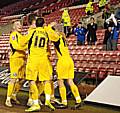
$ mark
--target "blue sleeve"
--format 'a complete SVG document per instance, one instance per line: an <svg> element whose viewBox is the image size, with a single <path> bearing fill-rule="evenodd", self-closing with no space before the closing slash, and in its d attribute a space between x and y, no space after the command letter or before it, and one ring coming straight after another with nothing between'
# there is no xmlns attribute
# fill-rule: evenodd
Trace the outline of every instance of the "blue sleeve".
<svg viewBox="0 0 120 113"><path fill-rule="evenodd" d="M74 30L74 34L77 36L76 34L78 31L76 27Z"/></svg>
<svg viewBox="0 0 120 113"><path fill-rule="evenodd" d="M85 35L87 33L87 29L85 28L84 27Z"/></svg>

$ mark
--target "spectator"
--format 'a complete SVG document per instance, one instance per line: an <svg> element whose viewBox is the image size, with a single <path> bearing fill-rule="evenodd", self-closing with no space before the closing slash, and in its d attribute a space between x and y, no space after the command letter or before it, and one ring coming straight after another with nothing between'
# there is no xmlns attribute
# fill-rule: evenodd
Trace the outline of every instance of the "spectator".
<svg viewBox="0 0 120 113"><path fill-rule="evenodd" d="M109 18L111 14L108 12L106 8L104 8L102 16L102 19L104 19L104 29L107 29L108 25L106 22L106 18L107 20Z"/></svg>
<svg viewBox="0 0 120 113"><path fill-rule="evenodd" d="M109 3L108 3L106 8L108 13L110 14L114 13L114 9L115 11L114 7L115 6L113 6Z"/></svg>
<svg viewBox="0 0 120 113"><path fill-rule="evenodd" d="M97 41L96 33L97 27L97 23L96 25L95 21L93 17L90 18L91 24L90 22L87 26L88 35L87 33L87 39L88 45L95 45L96 40Z"/></svg>
<svg viewBox="0 0 120 113"><path fill-rule="evenodd" d="M102 11L102 10L105 6L106 4L106 0L100 0L99 3L99 10Z"/></svg>
<svg viewBox="0 0 120 113"><path fill-rule="evenodd" d="M105 50L109 50L107 51L112 50L112 26L110 24L105 32L105 34L103 42L103 49Z"/></svg>
<svg viewBox="0 0 120 113"><path fill-rule="evenodd" d="M107 19L110 17L111 13L108 12L106 8L104 8L102 16L102 18L106 20Z"/></svg>
<svg viewBox="0 0 120 113"><path fill-rule="evenodd" d="M115 50L113 51L117 50L117 46L119 35L119 25L118 23L116 27L114 24L113 31L112 44L112 50Z"/></svg>
<svg viewBox="0 0 120 113"><path fill-rule="evenodd" d="M62 20L64 27L64 32L67 37L69 30L70 25L71 27L71 20L68 12L68 8L65 8L62 15Z"/></svg>
<svg viewBox="0 0 120 113"><path fill-rule="evenodd" d="M115 18L118 20L120 20L120 2L119 5L116 11L115 12Z"/></svg>
<svg viewBox="0 0 120 113"><path fill-rule="evenodd" d="M110 23L112 20L113 25L111 26L113 27L112 32L113 32L111 42L112 45L111 50L117 50L117 44L119 36L119 28L120 30L119 18L115 18L117 17L113 14L111 14L111 16L105 21L108 23Z"/></svg>
<svg viewBox="0 0 120 113"><path fill-rule="evenodd" d="M93 13L93 4L91 0L90 0L86 7L85 11L87 14L88 15L92 15Z"/></svg>
<svg viewBox="0 0 120 113"><path fill-rule="evenodd" d="M82 26L82 22L79 22L76 28L75 27L75 32L74 30L76 37L77 35L77 45L84 45L85 43L85 37L87 30L87 29Z"/></svg>
<svg viewBox="0 0 120 113"><path fill-rule="evenodd" d="M117 45L119 36L120 26L120 21L119 17L120 15L118 16L117 17L115 13L115 18L113 17L112 19L114 23L113 33L112 46L112 50L117 50ZM119 5L120 5L120 4L119 3Z"/></svg>

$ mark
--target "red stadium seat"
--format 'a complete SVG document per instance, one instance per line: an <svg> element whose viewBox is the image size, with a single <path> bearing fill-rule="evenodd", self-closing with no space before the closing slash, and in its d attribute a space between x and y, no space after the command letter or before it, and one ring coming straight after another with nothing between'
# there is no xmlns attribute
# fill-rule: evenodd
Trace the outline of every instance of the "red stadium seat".
<svg viewBox="0 0 120 113"><path fill-rule="evenodd" d="M118 66L115 71L115 75L120 76L120 68Z"/></svg>
<svg viewBox="0 0 120 113"><path fill-rule="evenodd" d="M96 67L91 67L91 76L92 78L96 78L98 74L98 68Z"/></svg>
<svg viewBox="0 0 120 113"><path fill-rule="evenodd" d="M103 79L107 76L107 72L106 68L99 68L98 79Z"/></svg>
<svg viewBox="0 0 120 113"><path fill-rule="evenodd" d="M114 75L115 73L114 72L114 68L107 68L107 75Z"/></svg>

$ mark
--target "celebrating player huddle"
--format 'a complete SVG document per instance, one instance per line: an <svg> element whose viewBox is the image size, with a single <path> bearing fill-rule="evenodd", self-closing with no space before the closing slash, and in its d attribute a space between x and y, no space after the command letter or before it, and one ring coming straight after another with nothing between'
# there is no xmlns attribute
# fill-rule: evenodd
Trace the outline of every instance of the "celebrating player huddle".
<svg viewBox="0 0 120 113"><path fill-rule="evenodd" d="M67 108L66 87L65 89L64 81L66 78L68 85L69 85L74 96L76 100L75 107L75 108L79 108L81 105L81 99L78 90L77 86L75 85L73 81L74 75L74 64L72 59L70 56L68 48L66 42L66 38L64 34L59 31L54 27L56 23L52 23L47 26L45 26L45 22L43 18L39 18L35 15L31 14L29 17L28 21L30 25L30 27L28 31L28 35L24 36L20 35L21 29L21 25L19 20L15 21L13 25L13 27L14 31L11 33L10 38L10 45L11 49L10 60L10 70L11 72L10 81L8 85L7 99L6 100L5 105L9 107L13 107L12 106L11 100L13 100L18 104L20 103L19 102L16 97L16 95L20 88L24 80L29 80L30 86L28 103L26 104L30 106L30 108L26 109L27 112L38 111L40 110L40 106L38 100L40 94L44 91L45 95L45 106L49 107L50 109L55 110L55 108L51 103L51 99L55 99L54 96L54 91L52 79L52 67L51 63L49 59L50 53L48 44L50 40L54 45L58 58L57 66L56 71L58 76L58 80L59 90L61 98L61 103L57 101L58 105L59 104L60 108ZM27 65L26 63L26 50L28 50L28 52Z"/></svg>

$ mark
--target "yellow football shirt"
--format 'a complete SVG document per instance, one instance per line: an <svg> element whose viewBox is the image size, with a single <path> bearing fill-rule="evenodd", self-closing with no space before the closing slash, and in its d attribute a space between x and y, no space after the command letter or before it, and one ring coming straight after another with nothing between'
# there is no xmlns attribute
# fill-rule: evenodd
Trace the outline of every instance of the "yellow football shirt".
<svg viewBox="0 0 120 113"><path fill-rule="evenodd" d="M57 53L58 58L65 56L65 57L69 57L70 56L67 44L65 37L61 32L59 35L59 39L56 41L54 41L54 45Z"/></svg>
<svg viewBox="0 0 120 113"><path fill-rule="evenodd" d="M10 58L14 58L25 57L26 52L25 54L25 52L26 46L22 46L21 43L22 45L21 39L23 39L23 37L19 32L15 31L13 31L10 35L10 47L11 49Z"/></svg>
<svg viewBox="0 0 120 113"><path fill-rule="evenodd" d="M50 25L46 26L44 28L48 35L49 39L49 40L53 41L57 41L59 39L59 35L52 29Z"/></svg>
<svg viewBox="0 0 120 113"><path fill-rule="evenodd" d="M26 40L27 38L26 43L28 43L29 56L39 56L37 57L47 55L47 47L49 39L47 34L43 27L38 27L34 29L29 31L29 35L28 33Z"/></svg>

